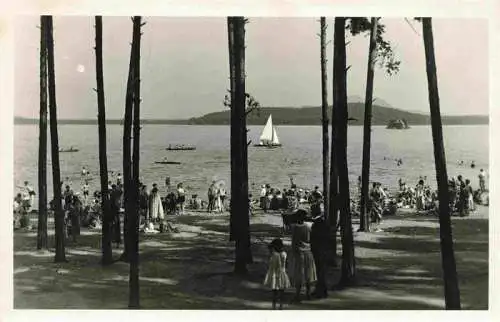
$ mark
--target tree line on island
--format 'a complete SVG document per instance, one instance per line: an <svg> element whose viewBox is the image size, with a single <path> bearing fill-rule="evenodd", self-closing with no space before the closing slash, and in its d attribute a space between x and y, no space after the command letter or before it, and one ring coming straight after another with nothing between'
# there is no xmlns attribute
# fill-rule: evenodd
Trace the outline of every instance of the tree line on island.
<svg viewBox="0 0 500 322"><path fill-rule="evenodd" d="M326 20L323 16L320 20L320 56L322 105L316 117L317 124L322 124L323 186L325 193L325 213L330 233L331 266L340 261L340 278L336 285L343 288L356 285L356 263L350 203L347 154L347 126L353 115L347 100L346 32L356 35L368 32L370 36L365 103L358 117L364 124L362 176L362 198L360 231L370 231L366 205L370 168L370 126L376 123L376 111L381 108L372 104L375 63L390 74L398 71L399 65L392 52L391 45L383 39L385 27L378 18L358 18L338 17L334 20L333 89L333 106L328 104L326 41ZM245 69L245 26L249 21L243 17L227 17L230 83L229 94L224 104L228 106L231 128L231 205L229 229L229 241L234 241L235 249L234 273L239 276L248 274L247 266L253 262L250 238L250 223L248 197L248 149L247 126L256 114L272 113L279 123L276 110L261 108L256 100L245 91L245 80L247 73ZM139 218L138 214L140 134L140 60L141 16L133 16L132 39L123 126L123 163L125 207L124 252L119 259L130 264L129 275L129 308L140 308L139 283ZM431 18L421 18L426 61L430 109L439 200L439 218L445 301L447 309L460 309L460 298L454 253L448 196L446 164L442 131L442 119L440 113ZM54 196L61 196L61 185L58 140L58 126L55 81L53 27L52 16L41 16L40 81L39 192L40 190L37 249L48 248L47 231L47 173L46 169L47 137L47 103L49 108ZM107 172L105 101L102 55L102 18L98 16L95 20L96 83L99 139L99 156L103 217L101 265L107 266L114 264L111 243L111 219ZM54 198L55 236L55 262L62 263L67 261L65 254L64 217L61 198ZM337 261L337 229L340 228L341 255ZM325 282L328 276L319 276L318 280ZM411 118L405 117L411 125ZM332 149L328 149L330 141Z"/></svg>

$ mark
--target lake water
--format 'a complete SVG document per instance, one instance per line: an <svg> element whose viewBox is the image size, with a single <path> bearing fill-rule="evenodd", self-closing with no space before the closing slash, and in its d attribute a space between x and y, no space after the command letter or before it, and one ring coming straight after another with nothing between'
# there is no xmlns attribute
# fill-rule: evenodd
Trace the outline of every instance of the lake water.
<svg viewBox="0 0 500 322"><path fill-rule="evenodd" d="M164 191L165 176L170 176L172 185L183 182L189 193L198 193L205 198L208 185L214 179L223 179L230 185L230 165L229 126L144 125L141 134L141 145L140 168L141 176L149 188L154 181L159 184L160 192ZM277 126L277 132L283 147L272 149L249 147L249 185L252 192L257 193L261 184L267 183L280 188L289 186L289 175L293 176L297 185L311 188L322 183L321 126ZM435 173L431 126L415 126L407 130L388 130L377 125L372 131L371 166L371 179L393 188L397 187L398 178L402 177L411 185L416 184L419 176L427 176L431 184L435 187ZM488 125L474 126L444 126L445 145L449 177L461 174L466 178L470 178L474 187L478 186L477 174L481 168L488 169L489 151ZM91 191L98 189L99 181L96 175L99 171L98 154L98 136L97 125L60 125L59 130L60 147L78 147L80 152L60 154L61 178L71 177L74 190L79 190L80 180L79 174L83 165L93 172L94 179L91 183ZM38 125L16 125L14 136L14 185L20 185L27 179L37 191ZM357 178L361 173L363 127L351 126L348 131L348 157L351 188L355 187ZM110 171L122 172L122 127L117 125L107 125L108 167ZM165 151L168 144L188 144L197 146L196 151ZM249 139L256 143L263 127L259 126L250 126ZM48 193L52 197L52 177L49 151L48 160ZM165 157L172 161L180 161L181 165L159 165L153 163ZM403 158L403 164L398 167L394 158ZM471 170L469 163L475 160L476 168ZM458 160L463 160L467 165L459 167Z"/></svg>

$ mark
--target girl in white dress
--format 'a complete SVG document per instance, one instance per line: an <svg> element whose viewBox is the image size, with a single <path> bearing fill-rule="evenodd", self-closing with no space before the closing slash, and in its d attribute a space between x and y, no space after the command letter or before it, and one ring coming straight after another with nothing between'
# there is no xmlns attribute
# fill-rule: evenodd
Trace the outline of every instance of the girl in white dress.
<svg viewBox="0 0 500 322"><path fill-rule="evenodd" d="M286 272L286 260L287 256L284 250L282 239L276 238L268 246L271 253L269 261L269 267L264 281L264 285L268 287L273 291L273 295L272 308L276 310L276 303L279 298L279 304L280 304L279 308L282 309L283 304L283 300L284 290L290 287L290 281L288 276Z"/></svg>

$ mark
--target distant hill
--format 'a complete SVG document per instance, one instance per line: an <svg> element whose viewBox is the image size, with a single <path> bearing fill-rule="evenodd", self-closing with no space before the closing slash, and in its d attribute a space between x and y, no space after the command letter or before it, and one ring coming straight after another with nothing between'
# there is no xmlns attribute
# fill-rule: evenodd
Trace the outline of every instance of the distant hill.
<svg viewBox="0 0 500 322"><path fill-rule="evenodd" d="M273 114L273 123L277 125L321 125L321 107L263 107L258 111L254 111L247 116L247 124L252 125L264 125L269 115ZM408 122L409 126L416 125L426 125L430 124L430 116L425 114L404 111L399 109L374 104L373 108L372 125L387 125L391 120L398 119L404 119ZM229 109L224 111L209 113L200 117L196 117L185 120L146 119L141 121L142 124L154 124L209 125L228 125L230 122L230 116ZM443 125L462 125L489 124L489 118L485 115L468 115L466 116L442 116ZM358 102L348 102L349 117L354 119L348 123L351 125L362 125L364 120L364 103ZM63 119L58 121L59 124L71 124L75 125L80 124L97 124L97 120L77 120ZM19 117L15 117L14 124L37 124L39 120ZM107 124L112 124L121 125L123 120L107 120ZM331 111L330 107L328 113L330 118Z"/></svg>
<svg viewBox="0 0 500 322"><path fill-rule="evenodd" d="M269 107L263 108L259 111L255 111L249 114L247 120L247 124L252 125L264 125L270 113L273 115L273 123L277 125L321 125L321 107L304 107L300 108L282 107ZM405 119L409 125L426 125L430 124L430 116L424 114L408 112L390 107L386 107L374 104L373 106L372 125L387 125L390 120L397 119ZM443 125L459 125L488 124L489 120L488 116L480 115L472 115L468 116L442 116ZM230 117L229 110L225 111L210 113L200 117L189 119L189 124L199 124L212 125L229 124ZM364 120L364 104L359 102L352 102L348 104L349 117L354 119L348 123L351 125L362 125ZM331 114L331 107L328 112L329 118Z"/></svg>
<svg viewBox="0 0 500 322"><path fill-rule="evenodd" d="M59 119L57 124L66 125L97 125L97 119ZM159 119L144 119L146 120L141 120L141 124L184 124L184 125L188 124L188 120L183 119L179 120L171 119L173 120ZM14 124L19 125L38 125L40 120L36 119L20 117L14 117ZM123 125L123 120L119 119L108 119L105 124L114 125Z"/></svg>

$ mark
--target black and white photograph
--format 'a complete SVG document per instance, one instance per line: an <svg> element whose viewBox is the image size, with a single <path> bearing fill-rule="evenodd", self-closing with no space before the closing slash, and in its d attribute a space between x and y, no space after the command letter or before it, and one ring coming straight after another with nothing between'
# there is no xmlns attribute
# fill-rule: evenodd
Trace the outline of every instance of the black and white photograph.
<svg viewBox="0 0 500 322"><path fill-rule="evenodd" d="M316 16L281 16L227 15L211 16L18 14L11 19L13 31L12 192L2 225L12 225L12 309L89 310L486 310L491 309L490 258L490 183L493 179L490 145L490 32L489 17L405 16L334 16L330 12Z"/></svg>

